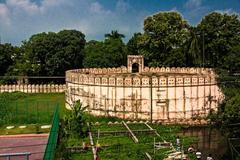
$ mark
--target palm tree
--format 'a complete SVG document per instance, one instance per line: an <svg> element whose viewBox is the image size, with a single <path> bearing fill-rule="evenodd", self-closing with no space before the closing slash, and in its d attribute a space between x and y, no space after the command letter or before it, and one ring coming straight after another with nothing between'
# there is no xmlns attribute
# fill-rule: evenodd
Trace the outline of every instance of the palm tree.
<svg viewBox="0 0 240 160"><path fill-rule="evenodd" d="M105 38L110 39L121 39L125 37L122 33L121 35L117 30L112 30L111 33L109 33L105 34Z"/></svg>
<svg viewBox="0 0 240 160"><path fill-rule="evenodd" d="M199 45L199 41L197 36L195 28L190 28L190 37L188 43L186 58L188 67L189 65L192 66L198 66L200 64L200 60L201 56L200 58L201 53Z"/></svg>

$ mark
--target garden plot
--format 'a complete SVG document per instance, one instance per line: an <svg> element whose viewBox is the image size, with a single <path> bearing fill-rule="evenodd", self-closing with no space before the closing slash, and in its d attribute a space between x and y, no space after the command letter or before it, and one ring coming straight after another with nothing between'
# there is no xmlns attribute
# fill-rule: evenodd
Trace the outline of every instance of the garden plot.
<svg viewBox="0 0 240 160"><path fill-rule="evenodd" d="M95 138L94 142L95 141L96 144L98 142L101 146L102 147L107 147L117 145L128 145L128 144L132 145L134 143L130 137L126 136L122 135L124 136L110 136L100 137L99 140L96 136Z"/></svg>
<svg viewBox="0 0 240 160"><path fill-rule="evenodd" d="M107 124L97 125L93 125L91 128L91 132L98 132L99 129L100 132L111 131L126 131L126 129L121 123L119 124Z"/></svg>
<svg viewBox="0 0 240 160"><path fill-rule="evenodd" d="M107 150L103 149L98 152L98 154L102 160L114 160L118 159L125 160L144 160L145 158L145 151L150 149L149 146L147 146L143 144L139 144L131 143L132 139L128 144L121 144L121 143L117 145L113 145L106 149Z"/></svg>
<svg viewBox="0 0 240 160"><path fill-rule="evenodd" d="M168 149L154 150L154 138L155 136L155 140L161 139L155 134L154 130L152 130L143 123L131 123L126 126L133 132L135 136L141 140L135 144L134 142L130 136L129 132L124 125L120 124L104 125L94 126L92 127L93 131L99 130L100 134L94 134L94 142L99 144L101 149L97 151L101 159L111 160L112 159L137 160L141 159L145 159L146 155L146 152L150 154L152 157L157 157L161 159L165 156L166 156L165 151L169 151L171 149ZM113 136L101 136L101 132L106 132L104 131L113 132L122 132L122 134L121 135ZM143 132L138 132L141 131Z"/></svg>
<svg viewBox="0 0 240 160"><path fill-rule="evenodd" d="M130 123L128 124L127 124L130 129L133 130L149 130L149 128L143 123Z"/></svg>
<svg viewBox="0 0 240 160"><path fill-rule="evenodd" d="M174 145L176 144L176 139L179 132L180 134L181 128L180 126L172 125L164 125L154 124L150 124L151 127L155 129L163 140L170 142Z"/></svg>
<svg viewBox="0 0 240 160"><path fill-rule="evenodd" d="M88 160L93 159L93 154L91 148L89 136L84 138L69 137L65 143L67 146L66 145L67 150L71 153L72 157L73 160L80 160L78 159L84 160Z"/></svg>
<svg viewBox="0 0 240 160"><path fill-rule="evenodd" d="M91 126L91 131L93 136L94 146L98 146L97 155L103 160L142 160L146 159L146 152L150 155L152 159L163 159L170 153L175 152L173 146L167 147L158 147L157 145L165 141L175 144L177 133L182 129L177 126L164 126L156 124L148 124L152 129L147 126L146 124L142 123L128 123L127 126L133 133L139 141L135 144L127 128L122 124L112 124L102 123L100 124ZM79 159L84 160L93 159L93 151L89 148L88 150L84 150L77 154L73 154L73 159ZM104 133L112 133L110 134L102 134ZM187 145L185 142L185 141L183 145ZM144 132L138 132L142 130ZM113 132L118 133L117 135ZM79 142L82 143L82 141Z"/></svg>
<svg viewBox="0 0 240 160"><path fill-rule="evenodd" d="M76 153L72 154L72 155L71 159L74 160L92 160L93 159L93 155L92 152L91 152L85 151L87 152L82 152L79 154L80 153Z"/></svg>
<svg viewBox="0 0 240 160"><path fill-rule="evenodd" d="M144 159L144 154L143 150L145 150L147 146L143 145L135 144L131 138L129 132L123 124L115 124L107 125L109 124L105 124L103 125L98 125L92 126L92 129L95 133L98 129L100 133L100 134L94 134L93 140L94 139L94 144L98 144L102 147L97 152L101 159L112 160L120 159L129 160L139 159ZM102 133L111 132L114 134L110 135L101 134L101 131ZM114 132L118 133L115 136ZM139 157L143 156L142 157L142 158Z"/></svg>

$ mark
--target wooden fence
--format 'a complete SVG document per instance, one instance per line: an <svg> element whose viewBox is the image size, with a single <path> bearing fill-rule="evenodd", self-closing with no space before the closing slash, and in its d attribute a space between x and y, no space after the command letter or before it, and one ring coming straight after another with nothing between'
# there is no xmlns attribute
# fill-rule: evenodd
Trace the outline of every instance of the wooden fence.
<svg viewBox="0 0 240 160"><path fill-rule="evenodd" d="M24 85L0 85L0 93L5 92L14 92L16 91L28 93L59 93L64 92L66 87L65 84L34 84L28 84Z"/></svg>

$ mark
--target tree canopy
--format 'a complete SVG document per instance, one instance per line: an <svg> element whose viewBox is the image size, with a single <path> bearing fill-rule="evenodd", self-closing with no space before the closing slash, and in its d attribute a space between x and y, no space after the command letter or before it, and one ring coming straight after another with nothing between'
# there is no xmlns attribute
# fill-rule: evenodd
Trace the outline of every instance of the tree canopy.
<svg viewBox="0 0 240 160"><path fill-rule="evenodd" d="M14 47L10 44L0 44L0 69L1 67L0 72L0 76L4 76L8 70L8 69L12 64L13 66L14 61L17 59L18 59L20 52L18 48L16 47Z"/></svg>
<svg viewBox="0 0 240 160"><path fill-rule="evenodd" d="M184 20L180 14L176 12L160 12L152 16L147 17L144 21L144 33L140 37L138 43L140 47L140 54L144 55L146 60L146 64L150 66L184 66L185 59L183 50L182 48L187 40L188 33L189 31L189 27L188 23Z"/></svg>
<svg viewBox="0 0 240 160"><path fill-rule="evenodd" d="M214 12L204 17L200 23L197 27L197 29L198 33L202 35L204 39L204 47L203 49L205 54L204 57L206 67L214 67L212 68L219 67L229 69L230 69L228 65L226 60L229 60L229 55L230 57L234 56L230 53L235 52L236 52L237 49L239 52L240 38L240 21L238 16L233 14L232 15ZM240 53L239 53L235 55L239 58L240 54Z"/></svg>
<svg viewBox="0 0 240 160"><path fill-rule="evenodd" d="M125 45L122 40L122 38L125 38L123 34L118 33L118 31L113 31L109 34L105 34L105 40L101 42L97 41L91 41L87 43L84 50L85 54L85 56L83 64L84 67L118 67L122 65L126 65L126 49Z"/></svg>
<svg viewBox="0 0 240 160"><path fill-rule="evenodd" d="M14 72L12 73L21 75L44 76L61 76L65 75L65 71L69 69L82 67L83 53L82 51L85 45L85 38L84 34L79 31L73 30L64 30L57 33L52 32L46 33L41 33L33 35L28 41L25 41L21 47L23 51L22 59L17 60L15 66L14 64L14 69L18 71L18 73Z"/></svg>

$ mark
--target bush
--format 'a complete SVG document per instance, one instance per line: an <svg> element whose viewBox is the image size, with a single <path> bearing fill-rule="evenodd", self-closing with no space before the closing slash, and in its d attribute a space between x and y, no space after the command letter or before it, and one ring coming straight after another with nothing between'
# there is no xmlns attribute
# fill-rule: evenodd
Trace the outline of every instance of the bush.
<svg viewBox="0 0 240 160"><path fill-rule="evenodd" d="M76 101L73 106L71 110L67 112L66 116L64 118L64 130L66 135L71 135L79 137L86 137L88 129L86 119L84 112L86 108L81 105L83 104L79 102L81 101Z"/></svg>

